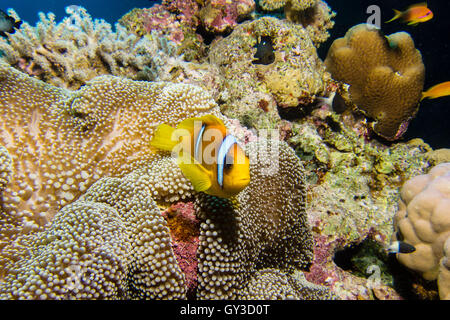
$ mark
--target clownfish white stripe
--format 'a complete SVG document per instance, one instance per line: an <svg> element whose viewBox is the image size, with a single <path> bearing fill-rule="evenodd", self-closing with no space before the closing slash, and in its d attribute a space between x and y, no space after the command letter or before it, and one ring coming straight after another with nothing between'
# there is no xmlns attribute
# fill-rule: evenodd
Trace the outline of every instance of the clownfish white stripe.
<svg viewBox="0 0 450 320"><path fill-rule="evenodd" d="M223 141L219 149L217 159L217 175L218 183L222 188L223 186L223 173L226 155L231 147L238 142L236 140L233 135L227 135L225 139Z"/></svg>
<svg viewBox="0 0 450 320"><path fill-rule="evenodd" d="M194 152L195 159L200 162L201 162L201 157L200 159L201 153L201 143L203 136L204 131L206 127L206 124L203 124L199 132L195 143Z"/></svg>

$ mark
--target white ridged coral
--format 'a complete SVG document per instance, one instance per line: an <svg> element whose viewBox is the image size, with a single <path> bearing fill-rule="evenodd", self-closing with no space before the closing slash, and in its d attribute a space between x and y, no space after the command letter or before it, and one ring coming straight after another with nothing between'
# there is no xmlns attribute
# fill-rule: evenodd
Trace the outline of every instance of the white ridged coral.
<svg viewBox="0 0 450 320"><path fill-rule="evenodd" d="M115 25L115 32L110 24L101 19L93 20L84 8L63 19L60 23L55 23L55 15L51 13L39 13L40 20L35 27L23 21L21 28L14 33L8 35L8 39L0 38L0 50L3 54L3 59L20 70L57 86L76 89L98 75L109 74L131 78L152 78L149 80L160 80L158 75L167 73L181 61L182 57L176 57L175 52L176 45L163 37L150 36L141 38L129 32L119 24ZM18 19L20 18L14 10L10 9L8 13Z"/></svg>

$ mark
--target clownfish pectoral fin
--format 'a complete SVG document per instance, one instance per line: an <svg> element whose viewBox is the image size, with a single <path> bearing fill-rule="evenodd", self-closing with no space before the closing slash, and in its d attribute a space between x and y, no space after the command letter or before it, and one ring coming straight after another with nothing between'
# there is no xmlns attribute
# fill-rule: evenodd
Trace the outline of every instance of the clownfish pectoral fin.
<svg viewBox="0 0 450 320"><path fill-rule="evenodd" d="M179 142L171 139L175 128L172 127L166 124L162 124L157 127L157 128L151 141L150 140L150 145L156 148L167 151L172 151L173 149Z"/></svg>
<svg viewBox="0 0 450 320"><path fill-rule="evenodd" d="M182 156L177 159L178 164L184 175L188 179L189 179L193 186L195 191L204 191L208 190L211 186L211 179L209 174L207 170L197 161L194 158L186 156Z"/></svg>
<svg viewBox="0 0 450 320"><path fill-rule="evenodd" d="M387 23L391 22L401 17L403 13L401 11L394 9L393 10L395 14L393 18L390 20L385 22Z"/></svg>

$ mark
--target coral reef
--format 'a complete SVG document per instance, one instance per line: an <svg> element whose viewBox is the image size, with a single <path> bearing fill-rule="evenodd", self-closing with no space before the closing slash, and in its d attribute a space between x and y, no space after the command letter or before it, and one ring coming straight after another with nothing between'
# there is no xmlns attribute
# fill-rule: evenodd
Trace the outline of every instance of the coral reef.
<svg viewBox="0 0 450 320"><path fill-rule="evenodd" d="M301 11L299 10L304 10L313 6L317 3L317 0L259 0L259 4L264 10L271 11L279 9L285 7L286 5L291 6L294 10Z"/></svg>
<svg viewBox="0 0 450 320"><path fill-rule="evenodd" d="M292 272L296 268L307 268L313 257L312 247L313 243L304 209L305 195L302 166L295 154L286 144L275 140L265 142L261 139L247 144L246 151L251 157L250 185L233 200L215 198L202 193L197 197L198 215L205 219L201 226L200 244L198 252L199 261L199 294L201 298L210 299L250 298L252 293L241 292L242 284L247 282L252 273L262 268L277 268Z"/></svg>
<svg viewBox="0 0 450 320"><path fill-rule="evenodd" d="M186 118L206 114L220 115L218 108L207 92L193 85L137 81L111 76L101 76L94 79L77 91L69 91L49 85L28 76L5 64L0 63L0 143L7 150L12 161L9 183L3 191L0 224L0 239L11 238L11 233L25 233L37 230L45 226L62 206L78 198L94 182L104 176L122 176L136 168L141 167L143 162L158 159L159 155L154 154L149 144L154 128L163 121L173 125ZM154 181L151 195L175 201L191 194L192 187L184 177L170 172L177 165L166 160L154 162L155 167L164 164L167 170L161 169L150 177ZM8 172L9 166L2 151L2 172ZM177 179L175 184L164 179L169 176Z"/></svg>
<svg viewBox="0 0 450 320"><path fill-rule="evenodd" d="M231 35L221 40L212 43L210 47L209 58L210 63L218 68L221 81L221 91L217 99L223 112L229 117L238 118L245 126L257 128L276 128L280 123L280 118L277 111L277 105L282 108L300 108L313 102L316 95L323 95L330 77L325 71L325 67L317 55L316 50L306 30L295 24L270 17L265 17L254 21L241 24L237 26ZM262 37L270 37L273 45L275 58L274 62L268 65L252 63L257 49L254 47Z"/></svg>
<svg viewBox="0 0 450 320"><path fill-rule="evenodd" d="M184 277L174 258L170 243L169 230L156 204L148 195L151 191L146 177L130 174L122 179L116 178L103 178L97 182L73 204L66 206L56 214L50 227L44 231L27 237L20 237L14 245L8 244L1 252L3 280L0 284L0 297L4 299L22 298L29 299L114 299L147 298L154 299L185 298ZM26 250L26 257L16 258Z"/></svg>
<svg viewBox="0 0 450 320"><path fill-rule="evenodd" d="M308 216L315 238L315 260L307 276L308 280L318 284L331 286L331 290L342 299L372 299L375 293L367 289L367 279L361 278L339 269L333 262L333 255L337 251L360 244L367 239L372 239L386 246L392 235L392 218L396 211L400 194L399 189L404 182L414 176L426 173L429 169L431 162L428 153L432 149L422 141L418 140L386 146L375 140L367 140L364 126L360 126L352 113L337 114L324 106L315 110L306 118L292 122L291 137L287 139L305 165L308 195L307 208ZM382 282L381 285L386 287L388 283Z"/></svg>
<svg viewBox="0 0 450 320"><path fill-rule="evenodd" d="M334 21L332 21L336 14L331 9L326 2L319 0L275 0L260 0L259 4L263 10L272 11L284 8L284 13L287 19L288 20L302 25L308 32L316 47L319 47L321 43L325 42L329 36L328 30L334 26Z"/></svg>
<svg viewBox="0 0 450 320"><path fill-rule="evenodd" d="M416 114L424 85L425 69L420 52L415 48L412 38L405 32L400 32L384 37L380 30L370 27L366 24L360 24L351 28L346 34L344 38L340 38L334 41L329 50L325 62L327 69L332 75L335 80L341 81L350 85L349 91L351 99L357 109L361 111L370 119L374 119L373 128L376 133L389 140L396 140L405 132L409 122Z"/></svg>
<svg viewBox="0 0 450 320"><path fill-rule="evenodd" d="M172 210L185 211L183 220L191 225L192 234L180 234L179 221L174 223L163 216L150 196L153 183L148 171L160 170L148 164L146 171L139 168L120 178L107 177L99 180L73 203L62 208L55 216L51 226L44 231L21 236L5 244L1 254L2 280L0 284L0 297L5 298L74 298L78 299L107 298L119 299L130 298L185 298L187 279L181 268L180 254L174 255L179 240L195 236L196 223L191 210L176 205ZM271 143L260 140L247 144L248 151L256 154L251 166L252 182L235 200L221 199L203 194L196 195L197 210L202 218L198 238L198 298L266 298L327 299L335 297L324 287L316 286L291 273L298 268L307 266L312 258L312 240L304 209L303 170L299 160L286 144L275 141ZM268 145L281 153L279 166L273 166L275 153L267 152ZM185 256L185 262L193 262L193 255ZM262 293L262 286L270 288Z"/></svg>
<svg viewBox="0 0 450 320"><path fill-rule="evenodd" d="M19 30L13 34L8 34L8 39L0 38L0 50L5 61L26 73L57 86L73 89L77 89L91 79L99 75L110 74L135 79L142 77L141 73L151 71L155 74L157 68L171 68L177 64L175 56L176 49L174 44L165 39L155 35L141 38L127 32L123 26L116 24L116 32L112 31L112 26L103 20L93 20L86 10L81 7L80 11L64 18L60 23L55 23L55 15L51 13L47 14L39 13L40 21L35 28L24 22ZM20 19L11 8L9 13Z"/></svg>
<svg viewBox="0 0 450 320"><path fill-rule="evenodd" d="M401 199L399 203L399 209L394 218L394 225L396 232L393 237L393 241L401 240L413 245L417 249L411 254L397 254L398 260L407 267L419 273L427 280L437 280L440 270L444 272L441 278L444 281L438 283L441 298L446 297L450 289L448 279L448 256L444 256L448 251L447 241L450 237L450 163L442 163L432 168L428 174L417 176L407 181L403 186L401 192Z"/></svg>
<svg viewBox="0 0 450 320"><path fill-rule="evenodd" d="M450 258L449 260L450 254L450 236L446 241L444 245L444 249L443 258L441 259L439 272L438 276L439 290L439 294L440 298L446 300L450 300Z"/></svg>
<svg viewBox="0 0 450 320"><path fill-rule="evenodd" d="M255 4L254 0L236 0L232 1L222 0L207 0L199 12L199 17L203 26L208 32L219 33L230 32L241 21L246 17L247 17L255 10Z"/></svg>
<svg viewBox="0 0 450 320"><path fill-rule="evenodd" d="M188 37L192 36L195 32L197 28L201 28L205 33L220 34L231 32L233 28L237 26L239 22L248 17L255 10L255 4L254 0L235 0L231 1L221 0L214 0L200 1L190 0L186 1L174 0L164 0L161 5L156 4L150 8L140 9L134 9L130 12L120 19L120 23L136 34L142 36L154 30L166 35L173 41L181 44Z"/></svg>

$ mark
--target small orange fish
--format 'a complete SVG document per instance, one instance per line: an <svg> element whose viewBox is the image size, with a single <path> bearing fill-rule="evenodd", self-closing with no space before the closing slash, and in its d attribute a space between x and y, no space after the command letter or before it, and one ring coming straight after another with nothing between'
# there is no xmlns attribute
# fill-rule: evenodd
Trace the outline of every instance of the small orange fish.
<svg viewBox="0 0 450 320"><path fill-rule="evenodd" d="M403 22L408 23L408 25L417 25L418 23L425 22L433 18L433 12L427 7L427 3L425 1L424 3L420 3L412 5L406 10L402 12L398 10L394 9L395 15L392 19L386 22L388 23L397 19L401 18Z"/></svg>
<svg viewBox="0 0 450 320"><path fill-rule="evenodd" d="M432 99L444 96L450 95L450 81L448 81L436 85L430 88L426 91L422 93L422 97L421 99L422 101L425 97L426 98Z"/></svg>

